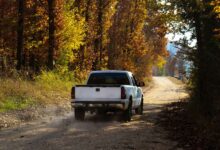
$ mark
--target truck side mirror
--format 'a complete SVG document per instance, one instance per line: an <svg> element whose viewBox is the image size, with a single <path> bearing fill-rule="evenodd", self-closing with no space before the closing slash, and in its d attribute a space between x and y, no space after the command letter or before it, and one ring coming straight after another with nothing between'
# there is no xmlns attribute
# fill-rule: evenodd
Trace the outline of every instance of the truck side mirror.
<svg viewBox="0 0 220 150"><path fill-rule="evenodd" d="M137 86L142 87L146 86L144 85L146 84L142 81L140 82L138 82Z"/></svg>

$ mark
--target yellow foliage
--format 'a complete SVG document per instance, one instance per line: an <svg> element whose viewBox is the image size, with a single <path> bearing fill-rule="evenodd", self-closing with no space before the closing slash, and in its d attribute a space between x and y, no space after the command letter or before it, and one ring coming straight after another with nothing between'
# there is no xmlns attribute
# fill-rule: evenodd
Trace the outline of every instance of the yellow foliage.
<svg viewBox="0 0 220 150"><path fill-rule="evenodd" d="M83 41L83 40L85 36L85 27L86 29L85 23L85 19L77 15L76 10L71 8L71 4L70 1L66 1L64 2L65 4L61 12L62 13L61 20L63 25L57 34L58 37L60 37L59 41L60 43L59 50L60 56L59 54L58 64L65 65L72 62L76 59L74 54L73 51L74 50L78 50L80 46L84 44Z"/></svg>
<svg viewBox="0 0 220 150"><path fill-rule="evenodd" d="M161 68L165 65L166 61L164 57L158 56L156 63L156 65L160 68Z"/></svg>
<svg viewBox="0 0 220 150"><path fill-rule="evenodd" d="M213 0L211 3L212 6L214 6L214 12L217 13L219 20L220 18L220 1L218 0Z"/></svg>

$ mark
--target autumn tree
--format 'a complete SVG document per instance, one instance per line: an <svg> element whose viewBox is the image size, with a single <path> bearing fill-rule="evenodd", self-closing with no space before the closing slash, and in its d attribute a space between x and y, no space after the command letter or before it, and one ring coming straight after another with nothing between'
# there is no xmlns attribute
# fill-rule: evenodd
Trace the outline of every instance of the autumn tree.
<svg viewBox="0 0 220 150"><path fill-rule="evenodd" d="M84 53L81 48L85 45L84 42L86 27L84 18L78 14L78 10L75 8L74 4L74 0L66 1L63 0L56 4L60 6L64 4L63 6L58 9L60 10L56 12L60 12L56 15L57 17L57 23L56 21L57 27L56 38L57 56L57 64L61 67L69 67L70 70L75 70L77 67L74 66L80 66L81 62L84 62L84 59L81 59L83 58L78 55Z"/></svg>
<svg viewBox="0 0 220 150"><path fill-rule="evenodd" d="M81 45L79 50L76 51L77 57L74 67L78 70L81 70L77 73L86 75L85 74L92 70L107 68L108 53L107 53L109 38L109 28L111 27L112 23L112 16L114 15L116 2L118 1L113 0L109 0L101 1L98 0L94 1L88 0L84 1L82 0L79 0L75 1L75 6L78 10L77 14L81 16L81 17L85 19L85 25L86 27L84 40L84 44Z"/></svg>
<svg viewBox="0 0 220 150"><path fill-rule="evenodd" d="M140 63L141 59L146 52L146 44L145 42L143 29L146 16L145 3L146 2L140 1L132 1L122 0L118 2L117 6L117 10L114 16L113 25L111 28L110 33L109 54L108 65L110 69L125 69L130 70L136 72L138 68L137 68L136 64Z"/></svg>
<svg viewBox="0 0 220 150"><path fill-rule="evenodd" d="M39 0L35 1L31 0L26 0L25 5L23 39L23 52L22 56L24 68L27 72L39 73L41 69L46 68L51 70L55 68L63 71L61 72L73 71L76 79L84 79L91 70L104 69L126 69L134 72L140 80L146 77L151 78L152 66L156 64L160 65L164 63L164 58L166 55L166 38L164 37L167 29L165 20L161 19L163 12L159 11L160 7L158 1L137 0L133 1L123 0L66 0ZM10 32L1 32L2 43L0 52L3 53L3 48L12 56L15 44L11 41L4 40L11 35ZM15 13L7 11L2 11L3 17L8 16L12 18L10 25L18 19ZM4 5L15 9L19 8L11 1L3 2ZM1 23L1 26L8 21L5 18ZM14 35L14 28L9 27Z"/></svg>
<svg viewBox="0 0 220 150"><path fill-rule="evenodd" d="M154 0L154 5L150 5L147 1L141 1L137 0L133 1L124 0L120 0L117 6L116 12L114 16L113 25L110 31L109 57L108 66L112 69L125 69L133 71L137 75L140 80L146 77L150 78L152 73L152 64L163 63L166 61L162 58L167 55L166 48L167 41L165 37L166 31L166 21L159 18L162 13L152 7L159 4Z"/></svg>

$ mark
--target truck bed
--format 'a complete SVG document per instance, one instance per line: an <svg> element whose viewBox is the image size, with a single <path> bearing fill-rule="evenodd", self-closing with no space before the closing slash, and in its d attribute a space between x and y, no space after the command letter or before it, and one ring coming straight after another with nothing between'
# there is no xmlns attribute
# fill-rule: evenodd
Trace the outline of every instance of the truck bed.
<svg viewBox="0 0 220 150"><path fill-rule="evenodd" d="M77 85L74 87L121 87L121 85L117 84L92 84L88 85Z"/></svg>

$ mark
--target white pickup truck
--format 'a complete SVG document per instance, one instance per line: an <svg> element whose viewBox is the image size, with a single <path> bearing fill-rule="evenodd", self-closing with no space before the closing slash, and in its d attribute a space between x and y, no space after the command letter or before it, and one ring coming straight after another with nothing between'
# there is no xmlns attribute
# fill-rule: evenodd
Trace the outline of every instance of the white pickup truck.
<svg viewBox="0 0 220 150"><path fill-rule="evenodd" d="M106 71L92 71L90 74L86 85L77 85L72 87L71 96L71 104L75 111L75 120L84 120L86 111L95 112L93 111L100 112L106 112L123 111L123 116L124 120L131 121L132 111L134 108L136 113L141 114L143 113L143 93L140 87L145 85L143 82L139 83L137 81L132 73L127 71L121 71L110 70Z"/></svg>

